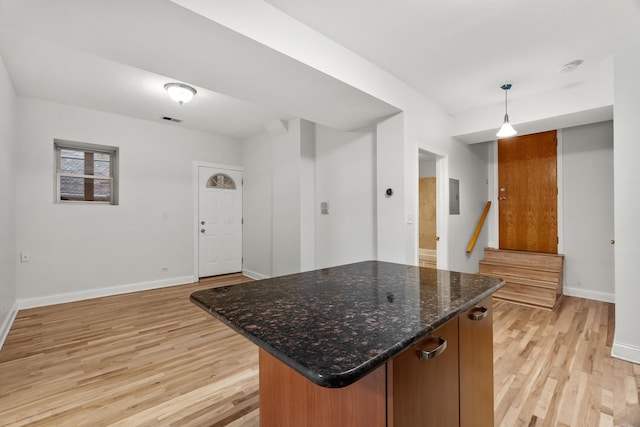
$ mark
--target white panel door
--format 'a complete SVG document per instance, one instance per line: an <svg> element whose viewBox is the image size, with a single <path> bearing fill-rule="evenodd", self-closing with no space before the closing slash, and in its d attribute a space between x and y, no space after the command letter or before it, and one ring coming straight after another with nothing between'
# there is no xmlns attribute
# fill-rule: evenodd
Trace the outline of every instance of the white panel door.
<svg viewBox="0 0 640 427"><path fill-rule="evenodd" d="M238 171L199 166L198 173L199 197L198 201L199 211L199 277L204 277L238 272L242 271L242 173Z"/></svg>

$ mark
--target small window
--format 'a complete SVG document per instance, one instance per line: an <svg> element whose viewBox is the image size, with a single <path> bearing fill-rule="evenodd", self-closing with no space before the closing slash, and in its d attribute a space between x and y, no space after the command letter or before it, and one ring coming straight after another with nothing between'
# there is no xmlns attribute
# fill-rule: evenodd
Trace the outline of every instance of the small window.
<svg viewBox="0 0 640 427"><path fill-rule="evenodd" d="M113 147L67 141L55 140L54 147L56 170L56 202L64 203L69 202L85 202L111 204L117 205L117 200L118 179L117 175L118 147Z"/></svg>
<svg viewBox="0 0 640 427"><path fill-rule="evenodd" d="M208 188L229 189L234 190L236 189L236 185L234 180L228 175L221 173L217 173L209 178L206 185L207 189Z"/></svg>

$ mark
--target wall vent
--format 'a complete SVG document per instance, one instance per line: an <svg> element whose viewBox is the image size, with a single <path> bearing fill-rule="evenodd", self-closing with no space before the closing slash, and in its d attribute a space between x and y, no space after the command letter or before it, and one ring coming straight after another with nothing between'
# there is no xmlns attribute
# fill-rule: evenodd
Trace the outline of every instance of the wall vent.
<svg viewBox="0 0 640 427"><path fill-rule="evenodd" d="M165 116L161 118L164 120L170 121L176 123L180 123L183 121L180 119L174 118L166 116Z"/></svg>

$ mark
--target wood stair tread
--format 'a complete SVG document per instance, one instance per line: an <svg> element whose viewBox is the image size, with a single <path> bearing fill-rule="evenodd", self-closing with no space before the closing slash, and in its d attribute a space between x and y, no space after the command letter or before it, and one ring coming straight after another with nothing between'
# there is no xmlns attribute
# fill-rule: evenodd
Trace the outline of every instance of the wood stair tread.
<svg viewBox="0 0 640 427"><path fill-rule="evenodd" d="M484 259L479 262L481 266L482 265L508 266L527 270L531 270L553 272L557 272L561 271L561 267L559 270L557 267L552 267L541 265L530 265L514 262L505 261L489 260Z"/></svg>

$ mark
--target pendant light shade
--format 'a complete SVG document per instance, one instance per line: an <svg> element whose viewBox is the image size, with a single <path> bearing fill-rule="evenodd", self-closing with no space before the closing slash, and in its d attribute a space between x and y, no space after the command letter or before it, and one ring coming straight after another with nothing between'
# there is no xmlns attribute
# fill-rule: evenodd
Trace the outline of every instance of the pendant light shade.
<svg viewBox="0 0 640 427"><path fill-rule="evenodd" d="M164 87L171 99L172 99L180 105L189 102L194 96L197 92L194 88L185 84L179 83L166 83Z"/></svg>
<svg viewBox="0 0 640 427"><path fill-rule="evenodd" d="M507 110L507 92L512 88L512 84L508 83L501 86L501 87L505 92L505 110L504 121L501 127L497 133L496 136L500 138L510 137L516 135L517 131L513 128L509 121L509 118Z"/></svg>

